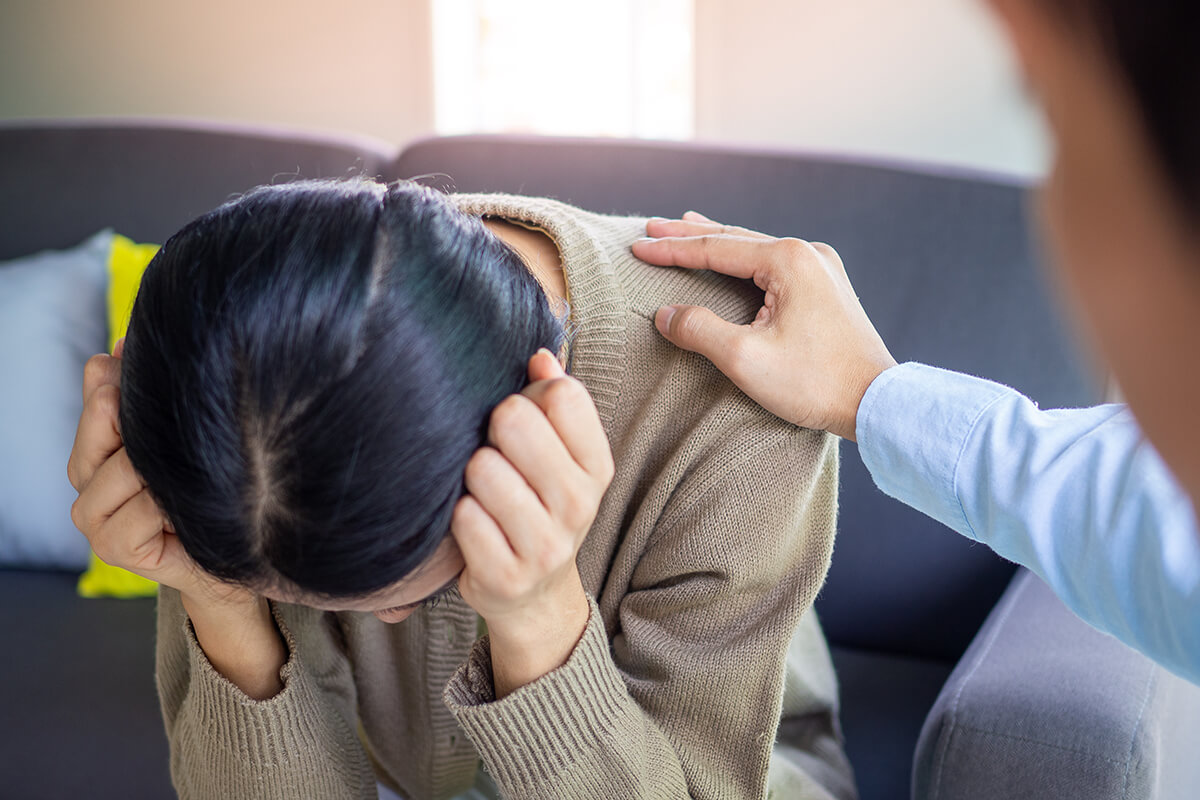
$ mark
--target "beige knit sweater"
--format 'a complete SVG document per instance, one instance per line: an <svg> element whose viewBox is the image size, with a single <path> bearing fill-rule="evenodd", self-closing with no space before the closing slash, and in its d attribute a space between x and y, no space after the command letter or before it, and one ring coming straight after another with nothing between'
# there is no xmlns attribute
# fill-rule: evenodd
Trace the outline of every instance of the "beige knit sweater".
<svg viewBox="0 0 1200 800"><path fill-rule="evenodd" d="M650 267L633 258L628 245L644 232L644 220L599 216L548 200L500 196L458 196L463 211L533 224L547 232L561 249L575 330L569 366L594 397L613 450L617 473L577 559L584 586L593 600L589 626L565 665L497 702L494 697L486 637L476 642L478 617L457 595L394 626L366 614L326 612L275 603L274 615L290 650L278 696L254 702L214 671L198 646L176 591L163 589L159 598L158 680L176 787L181 798L375 798L377 778L410 800L452 797L471 785L480 760L506 798L629 800L637 798L764 798L797 798L853 797L853 785L836 733L836 683L811 605L827 571L835 530L837 449L832 437L785 424L759 408L702 358L671 347L653 330L653 312L665 302L705 304L730 320L749 321L762 301L754 286L716 275Z"/></svg>

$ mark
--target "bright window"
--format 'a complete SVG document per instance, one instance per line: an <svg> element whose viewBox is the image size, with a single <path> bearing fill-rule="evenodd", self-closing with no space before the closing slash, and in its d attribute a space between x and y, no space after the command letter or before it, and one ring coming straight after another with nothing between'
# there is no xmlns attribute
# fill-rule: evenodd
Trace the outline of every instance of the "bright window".
<svg viewBox="0 0 1200 800"><path fill-rule="evenodd" d="M591 136L631 136L647 138L689 138L693 131L692 0L431 0L433 8L435 84L435 123L438 133L509 132Z"/></svg>

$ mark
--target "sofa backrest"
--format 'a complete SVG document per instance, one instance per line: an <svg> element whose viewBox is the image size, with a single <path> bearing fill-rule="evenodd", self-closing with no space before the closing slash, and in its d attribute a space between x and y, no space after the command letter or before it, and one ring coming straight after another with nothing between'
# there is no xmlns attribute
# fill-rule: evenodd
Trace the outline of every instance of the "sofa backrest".
<svg viewBox="0 0 1200 800"><path fill-rule="evenodd" d="M207 123L57 121L0 123L0 260L31 253L41 249L73 246L104 226L137 240L159 243L191 219L255 185L301 178L334 177L357 173L381 176L396 158L396 148L367 138L313 136L284 131Z"/></svg>
<svg viewBox="0 0 1200 800"><path fill-rule="evenodd" d="M595 211L670 216L694 209L721 221L771 233L828 242L837 248L869 314L897 359L919 361L988 377L1014 386L1049 408L1091 404L1101 399L1050 304L1029 234L1024 187L994 177L934 172L895 165L857 163L796 153L713 146L620 141L476 136L425 140L405 147L393 171L397 177L423 176L422 181L460 191L496 191L552 196ZM816 604L827 634L835 644L956 661L1011 578L1012 565L882 494L874 486L852 444L843 444L839 533L829 579Z"/></svg>

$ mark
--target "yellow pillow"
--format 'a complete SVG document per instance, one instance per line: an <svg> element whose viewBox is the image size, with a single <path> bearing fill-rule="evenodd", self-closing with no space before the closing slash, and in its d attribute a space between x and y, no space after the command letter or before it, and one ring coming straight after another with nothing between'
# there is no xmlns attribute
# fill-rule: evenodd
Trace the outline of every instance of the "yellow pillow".
<svg viewBox="0 0 1200 800"><path fill-rule="evenodd" d="M108 278L107 308L110 353L118 339L125 335L133 305L143 273L160 246L149 244L137 244L125 237L116 235L113 239L108 262ZM81 575L76 589L82 597L139 597L155 595L158 588L155 582L103 562L93 552L88 569Z"/></svg>

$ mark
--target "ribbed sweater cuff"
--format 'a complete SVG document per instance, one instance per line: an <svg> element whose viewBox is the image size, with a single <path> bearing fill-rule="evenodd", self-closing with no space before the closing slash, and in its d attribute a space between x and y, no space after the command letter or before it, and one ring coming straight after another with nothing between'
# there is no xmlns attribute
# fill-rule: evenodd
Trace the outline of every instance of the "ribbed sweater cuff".
<svg viewBox="0 0 1200 800"><path fill-rule="evenodd" d="M190 620L185 620L191 673L194 677L190 687L194 720L206 734L205 739L223 749L236 753L239 759L259 767L274 767L296 760L299 755L327 750L330 732L320 730L330 722L311 685L305 680L297 662L295 639L273 607L274 618L288 648L288 659L279 672L283 689L272 698L259 701L248 696L213 667L199 644Z"/></svg>
<svg viewBox="0 0 1200 800"><path fill-rule="evenodd" d="M607 637L595 601L589 597L591 611L586 630L565 664L500 700L495 700L489 644L487 637L477 642L469 658L446 687L443 700L470 737L492 777L507 794L530 797L599 749L611 749L617 742L636 743L642 735L642 721L630 713L631 698L611 656Z"/></svg>

